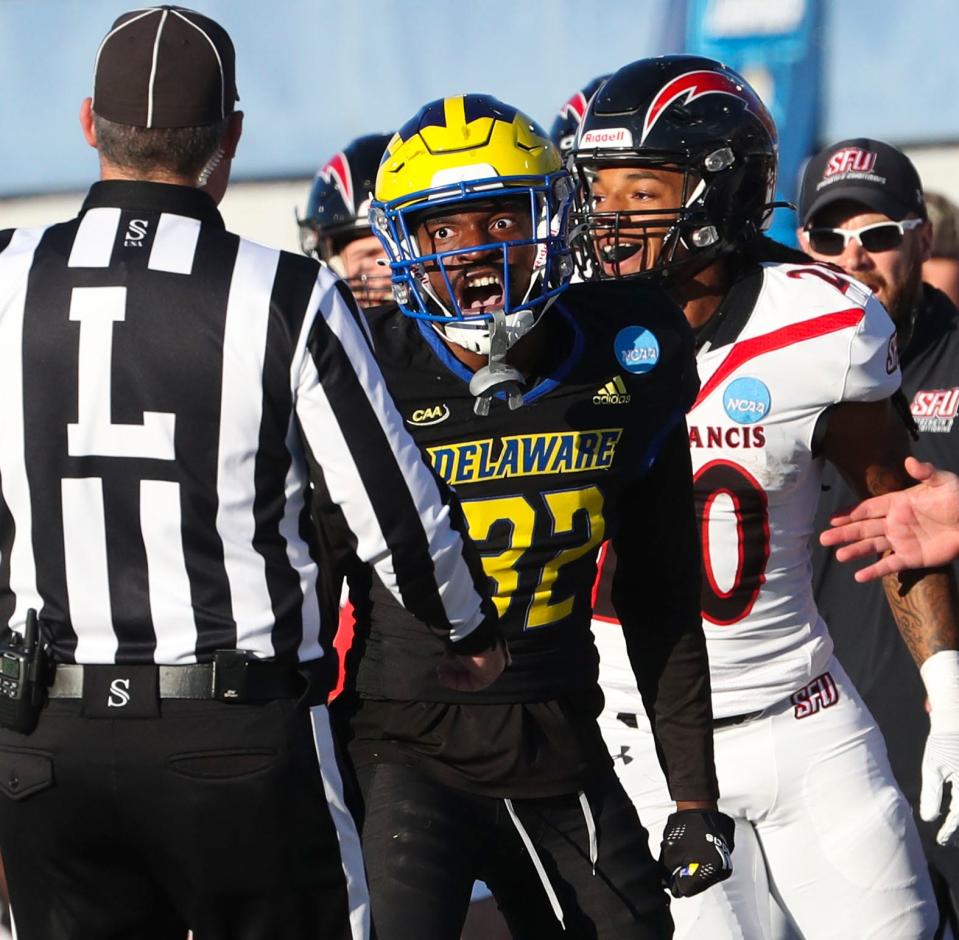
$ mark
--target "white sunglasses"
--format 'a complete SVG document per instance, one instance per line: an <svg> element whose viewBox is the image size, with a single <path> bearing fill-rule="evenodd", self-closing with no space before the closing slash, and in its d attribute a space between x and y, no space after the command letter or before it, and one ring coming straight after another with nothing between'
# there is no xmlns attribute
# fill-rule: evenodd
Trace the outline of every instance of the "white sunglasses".
<svg viewBox="0 0 959 940"><path fill-rule="evenodd" d="M875 223L855 229L818 227L805 230L812 250L818 254L833 256L842 254L851 240L856 239L864 250L870 252L883 252L897 248L901 245L905 231L914 229L923 224L923 219L909 219L897 222L893 221Z"/></svg>

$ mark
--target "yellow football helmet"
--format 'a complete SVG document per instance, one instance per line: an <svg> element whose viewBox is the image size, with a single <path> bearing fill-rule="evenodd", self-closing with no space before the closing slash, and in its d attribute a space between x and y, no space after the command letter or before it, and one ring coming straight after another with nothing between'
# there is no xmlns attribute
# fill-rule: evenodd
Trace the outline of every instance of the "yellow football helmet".
<svg viewBox="0 0 959 940"><path fill-rule="evenodd" d="M405 314L433 322L452 342L489 356L492 319L502 322L509 346L532 328L540 315L568 284L573 268L567 229L574 188L559 153L544 131L524 113L487 95L459 95L428 103L391 138L377 175L369 218L390 259L394 296ZM515 202L518 195L529 204L532 237L422 255L414 235L417 221L423 211L469 209L473 203L507 197ZM428 271L440 271L449 284L447 265L466 263L462 256L483 250L502 253L502 312L464 313L454 296L443 302L429 283ZM509 296L511 247L537 246L528 288L519 303Z"/></svg>

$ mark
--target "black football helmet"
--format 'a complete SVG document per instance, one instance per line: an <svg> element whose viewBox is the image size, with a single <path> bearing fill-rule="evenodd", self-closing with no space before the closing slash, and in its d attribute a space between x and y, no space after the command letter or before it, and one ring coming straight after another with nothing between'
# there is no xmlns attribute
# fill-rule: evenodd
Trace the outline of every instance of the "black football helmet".
<svg viewBox="0 0 959 940"><path fill-rule="evenodd" d="M552 125L549 136L553 142L559 149L565 162L572 150L576 135L590 100L601 86L610 76L604 75L594 79L581 89L573 94L560 109Z"/></svg>
<svg viewBox="0 0 959 940"><path fill-rule="evenodd" d="M644 249L649 239L663 239L657 260L630 277L685 278L747 242L770 225L774 202L778 146L776 126L757 94L739 74L717 61L699 56L670 55L633 62L614 73L590 101L573 149L573 167L581 188L575 241L581 274L586 278L620 277L619 264ZM596 211L589 188L597 170L616 165L677 169L683 173L682 195L676 207L622 212Z"/></svg>
<svg viewBox="0 0 959 940"><path fill-rule="evenodd" d="M343 277L346 273L338 263L337 257L345 244L354 239L372 234L368 218L369 206L380 162L392 134L370 134L355 139L325 163L318 171L312 184L304 218L297 215L301 247L305 254L318 257ZM347 278L348 285L360 301L365 291L384 289L388 294L390 287L389 268L384 268L382 285L373 285L369 282L380 278Z"/></svg>

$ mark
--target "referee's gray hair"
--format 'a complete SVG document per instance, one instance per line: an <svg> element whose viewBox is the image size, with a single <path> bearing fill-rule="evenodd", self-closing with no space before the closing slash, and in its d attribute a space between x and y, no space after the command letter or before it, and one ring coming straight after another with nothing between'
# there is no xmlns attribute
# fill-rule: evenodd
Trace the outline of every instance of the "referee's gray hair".
<svg viewBox="0 0 959 940"><path fill-rule="evenodd" d="M217 151L231 117L209 125L179 128L145 128L112 122L93 112L98 151L110 164L137 172L153 172L161 170L187 177L197 177Z"/></svg>

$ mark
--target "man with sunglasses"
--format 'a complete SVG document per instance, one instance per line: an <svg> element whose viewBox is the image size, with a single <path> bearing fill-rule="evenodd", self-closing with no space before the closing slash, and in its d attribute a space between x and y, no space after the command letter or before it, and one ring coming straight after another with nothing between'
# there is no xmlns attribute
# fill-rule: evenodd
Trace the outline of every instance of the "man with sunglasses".
<svg viewBox="0 0 959 940"><path fill-rule="evenodd" d="M855 138L830 145L812 158L804 172L799 202L801 246L817 260L835 264L875 292L897 326L903 391L919 431L913 449L918 458L945 467L959 466L959 313L946 296L923 281L923 263L930 255L933 237L919 176L911 161L896 148L870 138ZM919 818L933 819L940 808L932 790L921 800L923 747L931 724L925 708L926 689L896 631L881 583L855 584L853 571L838 563L832 552L817 546L814 555L814 587L817 603L830 628L839 660L843 663L883 732L892 769L914 812L938 900L942 925L948 922L959 936L959 849L936 842L937 825ZM827 529L831 516L859 499L832 467L825 472L816 530ZM932 715L933 726L944 715Z"/></svg>

